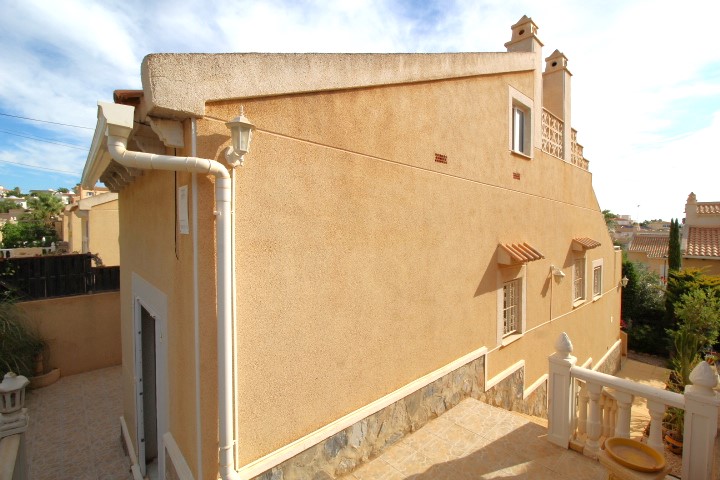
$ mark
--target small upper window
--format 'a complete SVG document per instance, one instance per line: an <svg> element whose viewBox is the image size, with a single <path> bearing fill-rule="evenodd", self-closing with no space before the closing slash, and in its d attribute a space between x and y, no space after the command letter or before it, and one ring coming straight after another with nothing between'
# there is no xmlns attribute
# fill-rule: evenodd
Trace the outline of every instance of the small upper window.
<svg viewBox="0 0 720 480"><path fill-rule="evenodd" d="M528 157L532 157L533 126L532 121L533 101L528 97L512 87L509 87L509 147L511 151Z"/></svg>
<svg viewBox="0 0 720 480"><path fill-rule="evenodd" d="M529 155L529 150L527 146L528 135L527 120L529 116L529 112L523 107L518 105L513 105L513 115L512 150L518 152Z"/></svg>

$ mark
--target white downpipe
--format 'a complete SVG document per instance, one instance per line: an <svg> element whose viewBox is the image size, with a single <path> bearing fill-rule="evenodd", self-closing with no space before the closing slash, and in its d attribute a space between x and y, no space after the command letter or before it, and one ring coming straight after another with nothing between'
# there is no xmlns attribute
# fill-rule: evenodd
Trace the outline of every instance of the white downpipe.
<svg viewBox="0 0 720 480"><path fill-rule="evenodd" d="M233 450L232 369L232 302L231 295L233 282L231 260L231 182L230 175L226 167L216 161L194 157L180 157L131 151L127 150L127 137L108 134L107 146L109 152L114 160L127 167L150 170L184 171L192 173L209 174L215 176L217 264L217 309L218 331L218 390L219 412L219 466L221 477L228 480L234 480L238 478L235 468Z"/></svg>
<svg viewBox="0 0 720 480"><path fill-rule="evenodd" d="M197 479L203 479L202 438L201 394L200 345L199 304L199 290L198 267L199 252L198 251L198 215L197 174L193 172L191 181L192 195L192 240L193 262L193 313L194 335L195 365L195 376L196 386L195 390L196 412L196 444L197 466ZM192 118L191 123L191 156L197 156L197 128L196 119Z"/></svg>

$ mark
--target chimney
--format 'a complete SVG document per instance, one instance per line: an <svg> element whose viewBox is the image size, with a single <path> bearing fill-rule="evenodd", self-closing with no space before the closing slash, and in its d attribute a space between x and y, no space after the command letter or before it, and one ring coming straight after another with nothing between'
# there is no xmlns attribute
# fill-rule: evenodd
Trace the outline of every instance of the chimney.
<svg viewBox="0 0 720 480"><path fill-rule="evenodd" d="M542 92L542 49L543 45L537 36L538 26L528 17L524 14L521 19L511 27L512 33L511 40L504 45L508 52L526 52L533 53L535 57L534 66L534 78L533 99L535 111L532 116L533 120L533 138L534 148L542 149L542 119L540 103L543 97Z"/></svg>
<svg viewBox="0 0 720 480"><path fill-rule="evenodd" d="M567 67L568 60L562 52L555 50L550 56L545 59L546 63L545 71L543 74L543 107L559 119L563 121L563 156L565 161L571 162L571 130L572 126L571 121L571 74Z"/></svg>

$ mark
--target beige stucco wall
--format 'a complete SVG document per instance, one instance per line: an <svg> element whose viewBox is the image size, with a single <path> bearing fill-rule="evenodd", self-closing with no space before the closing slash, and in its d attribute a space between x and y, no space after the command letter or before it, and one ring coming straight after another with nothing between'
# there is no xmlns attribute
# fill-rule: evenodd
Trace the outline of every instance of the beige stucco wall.
<svg viewBox="0 0 720 480"><path fill-rule="evenodd" d="M123 227L120 233L120 250L122 259L121 280L123 371L123 412L133 444L137 448L134 369L135 358L133 317L132 274L138 275L163 293L167 302L167 336L168 356L165 360L168 367L169 404L158 408L168 409L170 421L170 431L192 471L197 472L196 385L192 239L190 235L181 235L177 229L175 213L176 197L175 186L188 185L192 197L191 176L187 174L161 171L146 171L129 186L120 192L120 221ZM215 294L215 266L213 224L213 184L206 176L198 176L198 214L202 228L198 237L199 331L200 365L202 388L202 435L205 440L203 452L204 478L216 478L217 466L217 443L211 439L217 438L217 380Z"/></svg>
<svg viewBox="0 0 720 480"><path fill-rule="evenodd" d="M668 268L668 258L648 258L646 254L642 252L628 252L627 254L628 260L643 264L651 271L655 273L662 278L667 276Z"/></svg>
<svg viewBox="0 0 720 480"><path fill-rule="evenodd" d="M532 73L525 73L242 101L257 129L244 167L238 170L237 217L238 438L242 439L240 458L243 464L270 452L482 346L490 348L487 369L489 379L521 359L525 361L527 387L547 371L547 358L560 331L569 332L580 360L599 360L618 338L620 255L613 248L591 187L591 174L536 150L531 160L508 153L508 84L528 96L532 95ZM497 348L498 290L503 285L496 257L497 243L529 242L546 256L527 265L527 334L507 347ZM238 103L208 104L205 119L198 123L198 156L216 159L228 140L224 122L238 114ZM571 296L574 237L591 237L603 245L587 252L587 301L573 309ZM591 261L604 258L603 296L591 302ZM550 264L563 268L567 278L559 282L549 279ZM447 165L433 162L435 153L447 155Z"/></svg>
<svg viewBox="0 0 720 480"><path fill-rule="evenodd" d="M121 364L120 317L119 291L103 293L38 300L18 303L18 305L27 316L27 321L32 327L37 328L42 337L48 344L49 352L48 367L59 368L62 376L65 376Z"/></svg>
<svg viewBox="0 0 720 480"><path fill-rule="evenodd" d="M73 252L82 253L82 238L83 234L82 229L82 223L81 219L77 214L77 208L66 212L64 219L64 224L67 228L64 240L68 242L68 252Z"/></svg>
<svg viewBox="0 0 720 480"><path fill-rule="evenodd" d="M118 201L114 200L94 207L88 211L88 249L90 253L98 254L105 266L115 266L120 265L119 244Z"/></svg>
<svg viewBox="0 0 720 480"><path fill-rule="evenodd" d="M682 268L701 268L705 274L710 275L720 275L720 260L701 259L683 258L682 261Z"/></svg>

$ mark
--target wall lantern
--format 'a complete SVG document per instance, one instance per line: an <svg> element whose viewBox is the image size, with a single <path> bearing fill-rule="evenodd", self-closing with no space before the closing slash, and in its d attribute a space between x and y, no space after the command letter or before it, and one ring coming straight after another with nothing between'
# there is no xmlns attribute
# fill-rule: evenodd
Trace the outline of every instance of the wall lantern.
<svg viewBox="0 0 720 480"><path fill-rule="evenodd" d="M29 380L23 376L19 376L12 372L8 372L4 377L0 385L0 438L11 435L24 432L27 428L28 422L27 411L24 407L25 397L25 388L29 384Z"/></svg>
<svg viewBox="0 0 720 480"><path fill-rule="evenodd" d="M252 131L256 127L244 116L244 109L241 105L240 115L227 122L226 126L230 129L232 145L226 151L225 156L229 165L233 167L242 166L244 156L249 150L249 146L251 139Z"/></svg>
<svg viewBox="0 0 720 480"><path fill-rule="evenodd" d="M559 268L554 266L550 266L552 275L558 279L561 279L565 277L565 275L563 271Z"/></svg>
<svg viewBox="0 0 720 480"><path fill-rule="evenodd" d="M622 287L626 287L628 285L629 281L630 280L626 277L628 276L623 276L621 280L620 279L620 283Z"/></svg>

